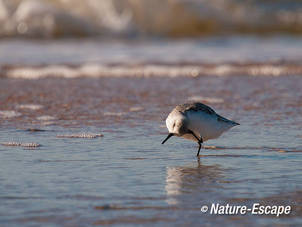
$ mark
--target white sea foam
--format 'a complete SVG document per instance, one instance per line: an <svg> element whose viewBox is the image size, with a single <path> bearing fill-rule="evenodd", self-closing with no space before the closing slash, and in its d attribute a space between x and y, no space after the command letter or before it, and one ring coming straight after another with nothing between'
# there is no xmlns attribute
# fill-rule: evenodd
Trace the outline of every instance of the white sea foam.
<svg viewBox="0 0 302 227"><path fill-rule="evenodd" d="M121 116L127 114L124 112L104 112L103 114L106 116Z"/></svg>
<svg viewBox="0 0 302 227"><path fill-rule="evenodd" d="M30 142L32 143L28 143L12 142L3 142L5 143L1 143L1 145L6 146L18 146L32 148L41 146L41 145L37 143L34 143Z"/></svg>
<svg viewBox="0 0 302 227"><path fill-rule="evenodd" d="M22 115L21 113L11 110L2 110L4 111L0 111L0 118L9 118L18 117Z"/></svg>
<svg viewBox="0 0 302 227"><path fill-rule="evenodd" d="M225 64L207 65L169 65L160 65L150 64L134 66L129 65L111 66L100 64L90 64L88 63L72 67L65 65L50 65L42 67L30 67L26 66L13 68L5 70L2 74L10 78L36 79L40 78L51 77L76 78L81 77L145 77L194 77L206 75L220 76L237 75L266 76L277 76L295 74L302 74L302 66L264 64L256 65L229 65Z"/></svg>
<svg viewBox="0 0 302 227"><path fill-rule="evenodd" d="M82 133L78 134L71 134L57 135L57 138L94 138L103 137L103 134L97 133Z"/></svg>
<svg viewBox="0 0 302 227"><path fill-rule="evenodd" d="M57 119L56 118L52 116L45 115L37 117L37 120L44 121L49 121Z"/></svg>
<svg viewBox="0 0 302 227"><path fill-rule="evenodd" d="M38 110L44 107L42 105L34 104L20 104L22 105L18 105L18 108L23 109L27 109L32 110L35 111L33 110Z"/></svg>
<svg viewBox="0 0 302 227"><path fill-rule="evenodd" d="M144 108L143 107L135 106L133 108L132 106L129 110L129 111L134 112L138 112L144 110Z"/></svg>
<svg viewBox="0 0 302 227"><path fill-rule="evenodd" d="M44 121L39 124L46 126L54 125L57 123L54 121Z"/></svg>
<svg viewBox="0 0 302 227"><path fill-rule="evenodd" d="M72 67L61 65L53 65L42 67L27 67L11 69L6 72L6 76L12 78L34 79L48 77L62 77L66 78L89 77L139 77L162 76L174 77L181 76L198 76L203 69L202 67L190 66L174 66L152 65L139 66L135 67L121 66L111 66L91 64L85 64L78 67Z"/></svg>

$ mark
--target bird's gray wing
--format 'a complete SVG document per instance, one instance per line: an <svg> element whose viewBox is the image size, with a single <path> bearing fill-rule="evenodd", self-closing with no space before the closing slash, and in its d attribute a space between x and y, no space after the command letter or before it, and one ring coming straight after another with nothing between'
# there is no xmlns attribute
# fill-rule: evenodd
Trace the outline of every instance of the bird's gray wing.
<svg viewBox="0 0 302 227"><path fill-rule="evenodd" d="M235 125L240 125L239 123L235 122L223 117L218 114L210 107L202 103L198 102L193 102L195 103L188 103L176 106L176 110L184 114L185 114L189 111L201 111L210 115L215 115L217 116L217 120L223 122Z"/></svg>
<svg viewBox="0 0 302 227"><path fill-rule="evenodd" d="M202 103L198 102L193 102L195 103L188 103L180 105L177 106L176 109L177 110L180 112L184 113L184 114L188 111L201 111L206 113L210 115L215 115L216 113L213 109L206 105Z"/></svg>

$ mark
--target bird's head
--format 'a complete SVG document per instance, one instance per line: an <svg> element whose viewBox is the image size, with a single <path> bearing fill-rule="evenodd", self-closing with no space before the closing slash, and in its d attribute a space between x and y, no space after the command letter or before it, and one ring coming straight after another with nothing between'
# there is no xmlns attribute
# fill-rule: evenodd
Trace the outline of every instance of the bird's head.
<svg viewBox="0 0 302 227"><path fill-rule="evenodd" d="M161 143L164 144L170 137L175 136L181 136L187 133L188 129L187 128L187 122L185 116L181 113L180 112L174 113L172 112L168 117L166 120L166 125L168 129L169 133L169 134L165 140Z"/></svg>

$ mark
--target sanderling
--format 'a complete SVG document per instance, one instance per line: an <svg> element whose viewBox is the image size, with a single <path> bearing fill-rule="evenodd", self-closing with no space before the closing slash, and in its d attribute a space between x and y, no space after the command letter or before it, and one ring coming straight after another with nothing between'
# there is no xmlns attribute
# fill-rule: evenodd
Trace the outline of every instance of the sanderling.
<svg viewBox="0 0 302 227"><path fill-rule="evenodd" d="M196 102L194 103L189 103L176 106L168 116L166 120L166 125L169 131L167 138L161 143L164 144L171 136L177 136L182 137L186 139L192 140L197 142L199 146L197 155L198 157L201 148L201 144L206 140L218 138L222 133L235 126L240 124L233 121L227 119L217 114L213 109L206 105L201 103Z"/></svg>

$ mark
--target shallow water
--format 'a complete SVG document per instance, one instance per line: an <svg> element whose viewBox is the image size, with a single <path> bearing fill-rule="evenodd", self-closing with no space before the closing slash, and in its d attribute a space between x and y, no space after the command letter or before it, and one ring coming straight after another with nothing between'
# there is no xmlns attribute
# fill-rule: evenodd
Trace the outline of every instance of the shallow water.
<svg viewBox="0 0 302 227"><path fill-rule="evenodd" d="M65 65L78 65L90 63L110 65L123 64L131 64L135 65L144 63L173 64L200 64L247 63L289 63L293 62L300 63L302 58L302 41L301 36L269 36L265 37L249 36L219 36L215 37L205 37L198 39L126 39L122 40L112 39L74 39L44 40L2 39L0 43L0 67L15 66Z"/></svg>
<svg viewBox="0 0 302 227"><path fill-rule="evenodd" d="M194 225L233 224L235 220L240 225L273 225L298 226L302 221L301 193L302 181L301 173L302 167L301 117L302 111L302 77L298 75L257 77L242 75L236 76L203 76L195 78L178 77L173 79L164 77L138 78L79 78L75 79L49 78L32 80L0 78L0 94L1 106L0 121L1 127L0 142L37 143L40 147L12 146L0 146L1 173L0 224L12 226L29 226L34 224L46 226L61 225L74 226L141 224L145 225ZM210 105L220 114L241 124L222 135L219 139L206 142L200 159L196 159L197 144L178 138L172 138L164 145L160 145L167 133L164 120L169 112L176 105L189 100L201 100ZM292 205L292 215L277 218L273 216L219 216L200 213L201 205L210 205L217 202L252 206L255 201L265 205ZM83 133L93 135L102 133L104 137L90 138L68 138Z"/></svg>

